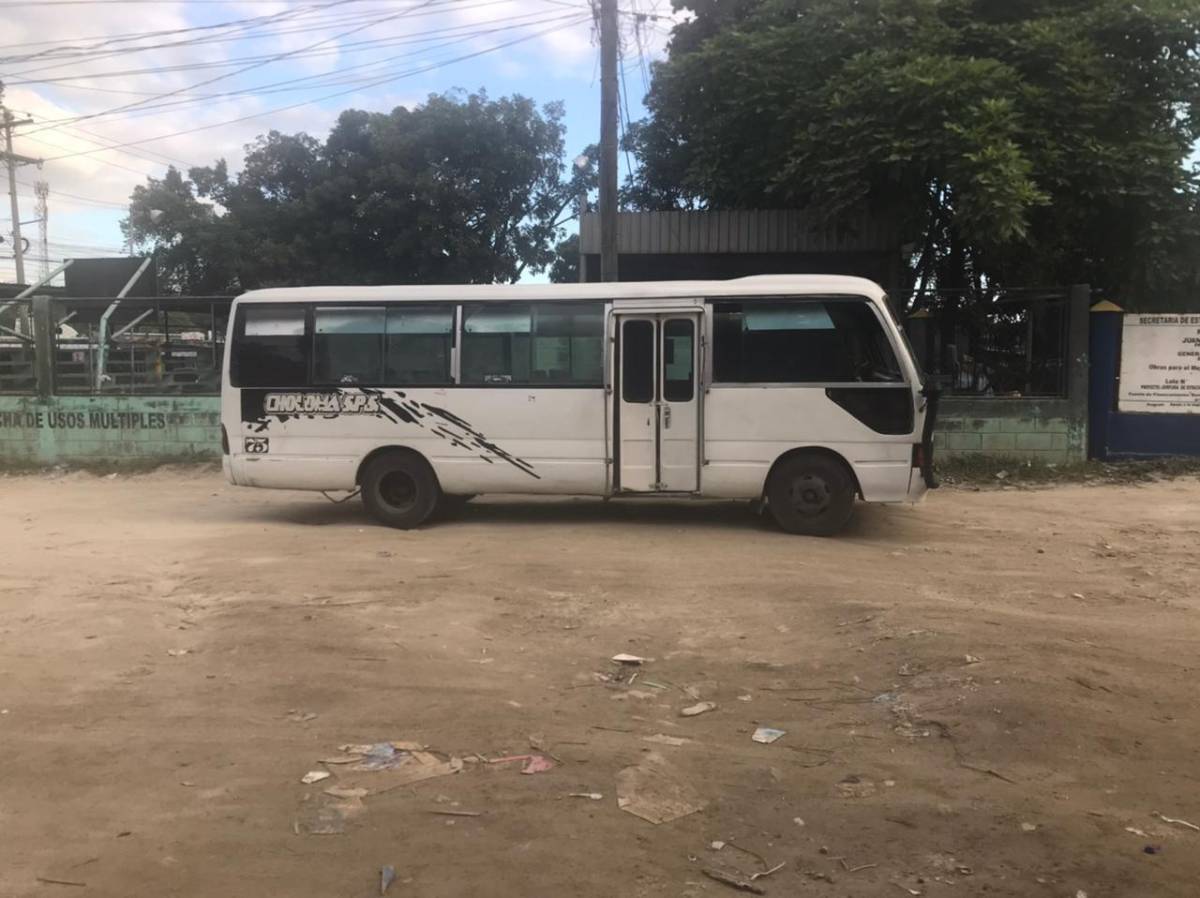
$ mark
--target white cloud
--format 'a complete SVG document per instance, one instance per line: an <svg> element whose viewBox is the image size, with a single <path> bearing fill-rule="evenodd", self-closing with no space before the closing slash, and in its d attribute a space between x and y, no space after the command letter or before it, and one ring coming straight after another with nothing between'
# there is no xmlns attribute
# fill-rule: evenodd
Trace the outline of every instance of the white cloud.
<svg viewBox="0 0 1200 898"><path fill-rule="evenodd" d="M544 72L548 86L564 78L585 86L593 79L596 55L586 0L574 1L578 22L495 52L408 78L373 85L368 82L479 51L561 24L547 20L574 14L570 6L547 0L501 0L463 4L432 14L420 12L367 28L320 46L321 53L271 62L236 76L237 65L214 66L226 60L291 53L416 4L351 3L320 11L312 4L258 1L200 5L177 2L22 7L21 16L5 15L0 61L0 78L7 82L6 102L12 109L31 114L38 124L18 130L17 152L49 159L42 172L22 168L21 181L49 180L51 242L58 245L119 246L121 210L73 199L64 193L120 205L147 175L161 176L169 162L181 168L225 158L234 172L242 165L245 145L272 128L323 137L342 109L353 107L385 111L463 83L473 89L493 78L514 79ZM237 40L216 41L224 33L218 29L144 38L144 43L192 42L141 52L121 35L171 30L286 13L271 28L245 32ZM83 47L114 39L108 56L84 59L47 56L14 62L10 57L47 51L66 44ZM302 90L220 97L191 102L191 96L217 94L326 73ZM102 113L130 104L134 108L35 131L56 120ZM33 219L33 190L22 186L22 219ZM346 94L318 104L299 105L302 101L342 91ZM96 152L100 144L138 142L128 148ZM0 280L11 276L11 261L0 258ZM636 0L644 9L666 0ZM79 81L45 81L69 76L87 76ZM384 42L365 48L354 44L366 40ZM411 43L412 36L424 34L429 39ZM152 94L179 93L154 101ZM145 107L189 101L152 110ZM210 66L180 71L179 66ZM661 42L650 50L661 54Z"/></svg>

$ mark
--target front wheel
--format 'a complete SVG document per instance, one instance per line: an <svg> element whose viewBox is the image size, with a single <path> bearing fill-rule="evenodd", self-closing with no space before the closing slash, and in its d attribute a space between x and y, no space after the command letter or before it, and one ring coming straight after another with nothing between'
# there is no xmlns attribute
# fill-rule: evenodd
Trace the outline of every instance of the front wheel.
<svg viewBox="0 0 1200 898"><path fill-rule="evenodd" d="M820 454L799 454L780 463L771 474L766 491L770 511L781 528L790 533L814 536L831 536L840 531L854 514L855 486L846 468L836 460Z"/></svg>
<svg viewBox="0 0 1200 898"><path fill-rule="evenodd" d="M413 453L388 453L372 460L363 471L361 478L361 492L364 506L382 524L401 529L415 528L427 520L438 504L440 490L435 476L428 463Z"/></svg>

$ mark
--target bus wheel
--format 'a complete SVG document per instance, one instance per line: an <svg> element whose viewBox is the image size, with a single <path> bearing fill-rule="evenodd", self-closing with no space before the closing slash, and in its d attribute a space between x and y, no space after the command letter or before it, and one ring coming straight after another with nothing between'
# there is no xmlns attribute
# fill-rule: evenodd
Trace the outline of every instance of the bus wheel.
<svg viewBox="0 0 1200 898"><path fill-rule="evenodd" d="M854 483L844 467L835 460L821 454L798 454L779 463L771 475L766 489L769 509L780 527L789 533L816 536L830 536L840 531L849 520L854 510L855 492Z"/></svg>
<svg viewBox="0 0 1200 898"><path fill-rule="evenodd" d="M364 469L361 478L361 492L364 505L375 518L385 525L402 529L411 529L425 522L437 505L440 495L440 490L432 470L424 460L415 454L403 453L388 453L373 459Z"/></svg>

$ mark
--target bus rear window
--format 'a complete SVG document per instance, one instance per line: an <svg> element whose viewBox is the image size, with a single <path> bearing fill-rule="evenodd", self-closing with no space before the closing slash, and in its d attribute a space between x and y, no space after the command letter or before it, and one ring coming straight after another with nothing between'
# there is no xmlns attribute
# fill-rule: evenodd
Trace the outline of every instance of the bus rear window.
<svg viewBox="0 0 1200 898"><path fill-rule="evenodd" d="M306 315L304 307L275 305L265 306L241 306L235 337L234 351L231 356L231 383L237 387L268 387L277 388L306 386L308 379L308 341L306 333Z"/></svg>

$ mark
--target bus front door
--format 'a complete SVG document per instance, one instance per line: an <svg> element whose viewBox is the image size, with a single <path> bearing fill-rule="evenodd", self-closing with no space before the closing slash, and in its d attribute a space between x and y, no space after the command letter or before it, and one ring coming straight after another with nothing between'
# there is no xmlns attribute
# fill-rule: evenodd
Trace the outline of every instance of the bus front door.
<svg viewBox="0 0 1200 898"><path fill-rule="evenodd" d="M698 315L666 313L650 315L623 315L619 318L620 336L616 427L620 490L632 492L692 492L699 488L699 392L697 382L699 359L697 334Z"/></svg>

